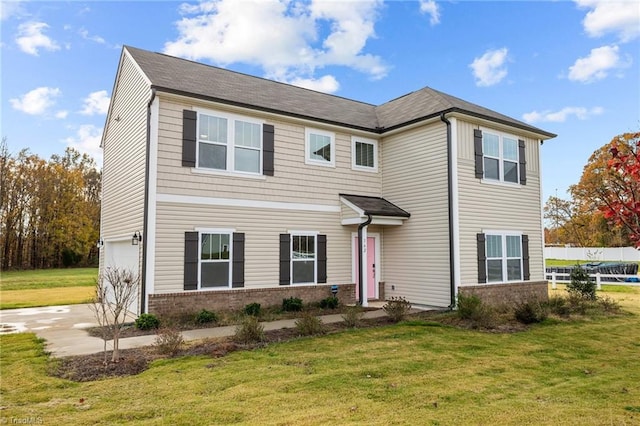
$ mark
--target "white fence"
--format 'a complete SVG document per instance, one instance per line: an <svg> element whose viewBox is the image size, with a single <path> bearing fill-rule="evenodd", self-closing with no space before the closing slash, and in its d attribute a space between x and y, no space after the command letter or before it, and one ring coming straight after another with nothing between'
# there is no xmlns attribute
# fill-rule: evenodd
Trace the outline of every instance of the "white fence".
<svg viewBox="0 0 640 426"><path fill-rule="evenodd" d="M545 247L544 251L545 259L559 259L572 260L595 261L606 261L640 262L640 250L633 247L617 247L613 248L595 247Z"/></svg>
<svg viewBox="0 0 640 426"><path fill-rule="evenodd" d="M601 290L602 282L602 278L613 278L621 280L613 282L609 281L603 282L607 285L640 286L640 276L606 274L597 273L588 275L596 280L597 290ZM557 289L557 283L570 283L569 274L557 272L546 272L546 278L552 283L552 289Z"/></svg>

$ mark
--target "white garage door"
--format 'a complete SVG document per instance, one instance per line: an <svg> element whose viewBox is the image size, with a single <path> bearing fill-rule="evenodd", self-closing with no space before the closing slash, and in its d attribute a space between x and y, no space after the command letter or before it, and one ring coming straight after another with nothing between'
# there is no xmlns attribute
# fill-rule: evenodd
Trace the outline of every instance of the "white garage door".
<svg viewBox="0 0 640 426"><path fill-rule="evenodd" d="M105 267L117 268L121 270L130 270L136 275L138 275L140 270L139 255L140 245L131 245L131 240L125 240L127 241L105 242L104 248L105 250ZM128 310L137 317L139 314L139 308L138 304L140 287L130 305Z"/></svg>

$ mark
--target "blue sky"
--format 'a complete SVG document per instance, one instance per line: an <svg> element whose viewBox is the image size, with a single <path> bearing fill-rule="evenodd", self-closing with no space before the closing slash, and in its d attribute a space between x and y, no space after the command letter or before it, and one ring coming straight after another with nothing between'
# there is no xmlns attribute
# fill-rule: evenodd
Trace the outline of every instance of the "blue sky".
<svg viewBox="0 0 640 426"><path fill-rule="evenodd" d="M636 0L619 1L588 0L543 2L539 1L259 1L225 0L194 2L1 1L1 136L6 136L12 153L27 148L46 159L70 146L89 153L101 163L99 142L123 44L182 57L378 105L426 85L524 121L559 135L542 146L544 196L563 195L570 184L577 183L590 154L617 134L640 130L640 2Z"/></svg>

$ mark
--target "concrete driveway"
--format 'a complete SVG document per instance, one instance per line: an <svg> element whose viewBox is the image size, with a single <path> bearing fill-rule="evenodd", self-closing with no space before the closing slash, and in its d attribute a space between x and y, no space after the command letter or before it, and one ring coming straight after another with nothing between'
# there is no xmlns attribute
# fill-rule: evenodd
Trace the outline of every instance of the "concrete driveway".
<svg viewBox="0 0 640 426"><path fill-rule="evenodd" d="M84 329L98 325L95 317L88 304L73 305L0 310L0 334L8 334L22 332L33 332L39 337L46 339L46 350L57 356L75 355L100 352L104 348L102 339L89 336Z"/></svg>

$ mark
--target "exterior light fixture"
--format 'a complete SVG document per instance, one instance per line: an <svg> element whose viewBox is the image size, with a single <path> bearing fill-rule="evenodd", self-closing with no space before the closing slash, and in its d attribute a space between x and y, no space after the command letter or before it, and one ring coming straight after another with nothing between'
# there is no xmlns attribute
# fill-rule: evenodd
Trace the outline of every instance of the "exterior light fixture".
<svg viewBox="0 0 640 426"><path fill-rule="evenodd" d="M138 231L137 231L133 234L132 241L132 245L138 245L142 240L142 236L140 232Z"/></svg>
<svg viewBox="0 0 640 426"><path fill-rule="evenodd" d="M99 248L103 247L104 243L102 238L100 238L97 240L96 247Z"/></svg>

